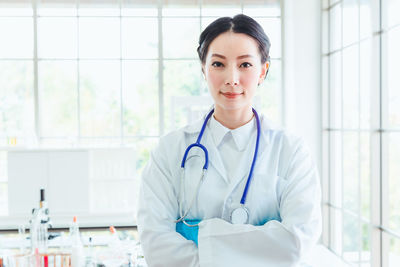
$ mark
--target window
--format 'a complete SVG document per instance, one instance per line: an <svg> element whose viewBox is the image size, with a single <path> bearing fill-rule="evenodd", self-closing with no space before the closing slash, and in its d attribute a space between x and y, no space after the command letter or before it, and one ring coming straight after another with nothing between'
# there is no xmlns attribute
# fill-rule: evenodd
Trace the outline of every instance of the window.
<svg viewBox="0 0 400 267"><path fill-rule="evenodd" d="M91 195L89 199L90 213L94 221L98 214L109 214L114 207L113 200L127 182L133 190L122 190L122 198L129 199L137 190L138 179L151 151L160 136L197 118L207 110L212 102L202 77L200 65L196 52L199 34L210 22L220 16L231 16L242 12L252 16L261 23L272 42L271 53L272 64L267 79L260 87L256 105L273 121L281 123L281 14L279 1L239 1L196 1L157 1L121 0L92 1L84 0L26 0L22 1L0 1L0 33L2 37L0 44L0 148L0 216L9 216L7 162L7 151L30 148L48 149L105 148L130 147L136 152L134 159L135 172L133 182L115 180L111 177L92 177L89 184ZM116 190L106 194L107 185L114 182ZM128 209L120 211L132 214L136 205L132 204Z"/></svg>
<svg viewBox="0 0 400 267"><path fill-rule="evenodd" d="M399 121L400 115L400 81L396 64L400 58L398 48L400 44L400 22L397 15L400 10L399 2L387 0L344 0L340 1L323 1L322 14L322 67L323 139L323 197L324 227L323 242L345 260L357 266L400 266L400 211L399 184L400 171L399 167L400 155Z"/></svg>

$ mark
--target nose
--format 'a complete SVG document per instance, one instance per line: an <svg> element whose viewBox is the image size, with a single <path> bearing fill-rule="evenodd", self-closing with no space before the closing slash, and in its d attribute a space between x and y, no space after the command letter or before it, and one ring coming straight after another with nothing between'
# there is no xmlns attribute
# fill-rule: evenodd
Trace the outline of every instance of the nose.
<svg viewBox="0 0 400 267"><path fill-rule="evenodd" d="M238 72L235 68L231 68L227 70L225 81L225 85L236 86L239 84L239 76Z"/></svg>

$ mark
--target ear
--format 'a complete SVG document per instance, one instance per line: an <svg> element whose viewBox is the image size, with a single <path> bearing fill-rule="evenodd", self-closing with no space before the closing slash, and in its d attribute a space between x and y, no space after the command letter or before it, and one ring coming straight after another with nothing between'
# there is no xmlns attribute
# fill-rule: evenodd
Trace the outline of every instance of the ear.
<svg viewBox="0 0 400 267"><path fill-rule="evenodd" d="M261 84L265 78L269 68L269 63L268 61L262 65L261 68L261 72L259 78L258 84Z"/></svg>

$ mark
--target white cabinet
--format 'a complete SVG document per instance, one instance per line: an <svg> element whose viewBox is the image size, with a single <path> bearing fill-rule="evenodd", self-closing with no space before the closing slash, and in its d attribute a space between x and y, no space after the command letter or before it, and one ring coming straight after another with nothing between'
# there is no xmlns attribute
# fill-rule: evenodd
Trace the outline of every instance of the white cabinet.
<svg viewBox="0 0 400 267"><path fill-rule="evenodd" d="M38 207L39 201L39 192L40 188L46 188L46 199L52 214L76 214L89 212L89 151L10 151L8 154L8 177L9 199L9 216L30 216L33 207Z"/></svg>
<svg viewBox="0 0 400 267"><path fill-rule="evenodd" d="M136 169L136 157L134 148L97 148L95 149L56 150L22 150L8 151L8 216L0 217L0 227L7 228L14 228L21 223L27 224L31 214L32 208L38 207L40 188L46 188L46 198L50 212L50 217L55 227L67 227L73 216L78 216L80 224L84 226L135 225L135 214L139 181Z"/></svg>

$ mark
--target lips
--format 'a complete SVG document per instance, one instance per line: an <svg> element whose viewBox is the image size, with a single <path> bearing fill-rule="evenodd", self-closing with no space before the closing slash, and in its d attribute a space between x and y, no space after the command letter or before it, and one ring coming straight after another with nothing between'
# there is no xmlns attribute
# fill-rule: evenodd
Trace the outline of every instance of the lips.
<svg viewBox="0 0 400 267"><path fill-rule="evenodd" d="M221 94L230 99L233 99L238 97L242 95L243 93L227 92L221 92Z"/></svg>

